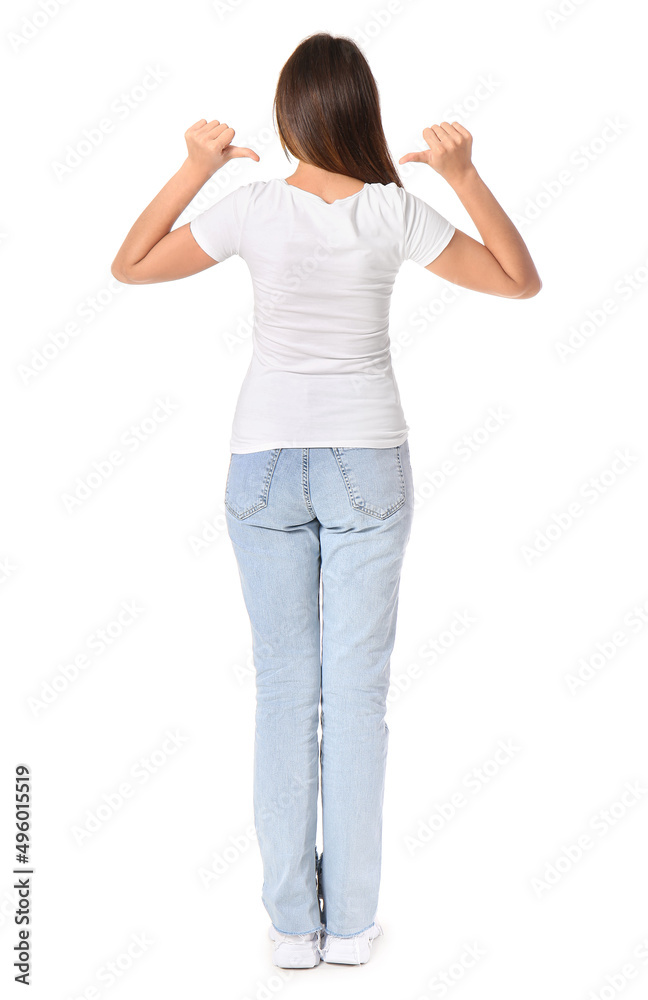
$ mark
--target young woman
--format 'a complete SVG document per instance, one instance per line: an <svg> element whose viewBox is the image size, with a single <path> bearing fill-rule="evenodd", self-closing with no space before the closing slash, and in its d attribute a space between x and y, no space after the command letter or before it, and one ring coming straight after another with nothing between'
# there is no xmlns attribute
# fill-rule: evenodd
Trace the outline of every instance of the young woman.
<svg viewBox="0 0 648 1000"><path fill-rule="evenodd" d="M413 479L406 424L391 364L388 322L390 298L396 274L406 258L446 280L483 293L518 299L536 295L542 284L522 238L479 175L471 159L472 136L461 124L444 122L422 130L429 149L400 158L429 165L451 185L475 223L484 245L459 230L424 201L403 189L383 134L377 84L359 47L348 38L319 33L305 39L285 63L278 80L274 108L281 147L300 162L291 177L251 181L226 194L193 221L172 231L174 222L213 173L234 157L260 158L253 150L231 145L235 130L219 120L199 120L184 133L189 156L132 226L112 265L113 276L128 284L145 284L188 277L238 253L249 266L254 288L255 313L252 357L235 409L224 503L252 632L257 694L254 767L254 816L264 873L262 900L271 920L275 966L314 967L320 960L358 965L369 960L372 940L383 931L375 921L380 881L384 780L389 731L385 719L401 569L413 516ZM315 837L321 769L323 848L318 856Z"/></svg>

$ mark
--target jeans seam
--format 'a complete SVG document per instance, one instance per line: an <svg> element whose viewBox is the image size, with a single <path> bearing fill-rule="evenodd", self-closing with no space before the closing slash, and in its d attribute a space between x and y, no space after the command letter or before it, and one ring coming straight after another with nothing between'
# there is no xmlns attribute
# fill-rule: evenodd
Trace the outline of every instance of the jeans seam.
<svg viewBox="0 0 648 1000"><path fill-rule="evenodd" d="M302 448L302 489L305 503L309 512L315 517L315 512L312 506L310 497L308 477L309 467L309 448Z"/></svg>

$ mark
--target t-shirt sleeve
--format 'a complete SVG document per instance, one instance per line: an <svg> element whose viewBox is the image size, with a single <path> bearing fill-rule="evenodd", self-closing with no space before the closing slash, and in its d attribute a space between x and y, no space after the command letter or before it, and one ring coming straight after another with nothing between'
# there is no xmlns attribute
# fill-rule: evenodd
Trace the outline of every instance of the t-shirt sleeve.
<svg viewBox="0 0 648 1000"><path fill-rule="evenodd" d="M222 262L229 257L239 253L239 244L252 184L245 184L221 197L218 201L200 214L189 223L191 233L201 249L218 262Z"/></svg>
<svg viewBox="0 0 648 1000"><path fill-rule="evenodd" d="M434 208L422 199L403 188L404 234L403 259L413 260L424 267L430 264L449 243L456 230L454 226Z"/></svg>

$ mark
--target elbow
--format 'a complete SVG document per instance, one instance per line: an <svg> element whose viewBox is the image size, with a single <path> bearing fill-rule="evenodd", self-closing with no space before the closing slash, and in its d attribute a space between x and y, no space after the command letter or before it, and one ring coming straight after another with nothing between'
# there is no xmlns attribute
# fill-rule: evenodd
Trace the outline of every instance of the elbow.
<svg viewBox="0 0 648 1000"><path fill-rule="evenodd" d="M111 273L114 278L120 282L126 284L132 283L128 275L124 270L117 262L117 258L112 262L111 269Z"/></svg>
<svg viewBox="0 0 648 1000"><path fill-rule="evenodd" d="M542 288L542 280L538 277L532 282L523 287L522 291L515 295L514 297L518 299L525 299L533 297L539 293Z"/></svg>
<svg viewBox="0 0 648 1000"><path fill-rule="evenodd" d="M114 278L119 281L123 283L127 283L125 277L119 267L114 262L111 266L111 273Z"/></svg>

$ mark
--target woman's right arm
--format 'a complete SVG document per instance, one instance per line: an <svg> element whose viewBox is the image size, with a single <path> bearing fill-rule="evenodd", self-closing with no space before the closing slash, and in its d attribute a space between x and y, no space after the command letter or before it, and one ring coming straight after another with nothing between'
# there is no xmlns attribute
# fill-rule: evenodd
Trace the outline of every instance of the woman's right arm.
<svg viewBox="0 0 648 1000"><path fill-rule="evenodd" d="M445 122L424 130L423 136L431 149L422 152L406 154L399 162L425 162L442 175L459 197L483 239L483 244L457 229L447 246L426 268L440 277L471 290L511 298L530 298L540 291L542 283L528 250L519 232L479 175L471 159L472 136L461 124Z"/></svg>

